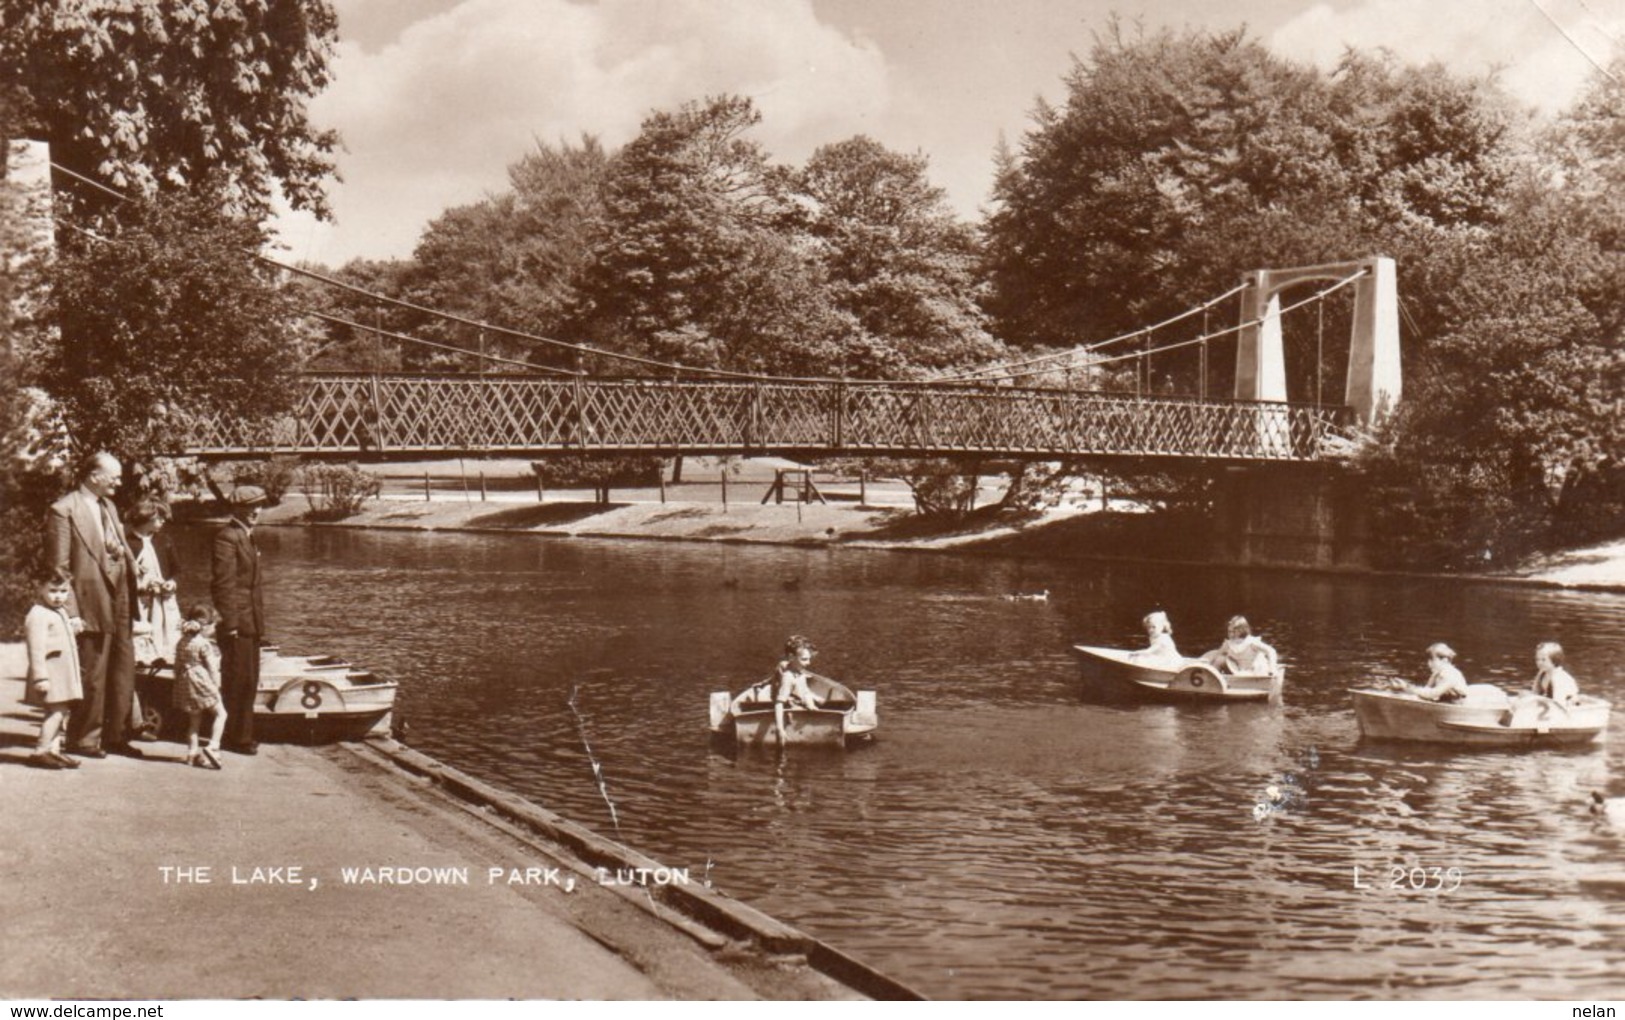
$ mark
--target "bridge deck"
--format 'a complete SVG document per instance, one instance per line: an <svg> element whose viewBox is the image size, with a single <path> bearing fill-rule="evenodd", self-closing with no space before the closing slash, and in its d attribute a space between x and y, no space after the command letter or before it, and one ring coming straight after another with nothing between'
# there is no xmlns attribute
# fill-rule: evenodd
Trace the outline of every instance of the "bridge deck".
<svg viewBox="0 0 1625 1020"><path fill-rule="evenodd" d="M178 452L213 459L291 454L315 457L383 459L455 453L537 456L585 452L910 456L981 456L1044 459L1124 457L1280 462L1322 460L1325 439L1336 432L1343 410L1333 407L947 385L909 385L856 382L757 382L495 376L439 376L312 374L303 377L292 413L267 422L198 419Z"/></svg>

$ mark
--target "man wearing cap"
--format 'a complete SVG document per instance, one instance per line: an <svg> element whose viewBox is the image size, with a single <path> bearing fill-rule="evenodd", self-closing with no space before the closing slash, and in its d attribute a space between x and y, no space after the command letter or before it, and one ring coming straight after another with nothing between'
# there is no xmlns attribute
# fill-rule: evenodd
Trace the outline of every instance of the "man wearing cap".
<svg viewBox="0 0 1625 1020"><path fill-rule="evenodd" d="M258 745L254 735L254 706L260 671L260 641L265 632L259 554L253 539L253 528L267 499L265 492L255 485L235 487L228 499L232 518L215 536L212 557L212 600L220 616L217 630L222 656L222 699L227 716L227 726L222 742L225 749L248 755L256 754Z"/></svg>
<svg viewBox="0 0 1625 1020"><path fill-rule="evenodd" d="M80 487L52 504L46 520L46 563L49 568L72 576L67 613L84 621L77 642L84 695L70 713L67 737L69 751L82 757L105 758L108 752L142 757L128 742L134 690L133 622L137 614L135 568L112 497L122 479L122 464L104 450L87 456L79 465Z"/></svg>

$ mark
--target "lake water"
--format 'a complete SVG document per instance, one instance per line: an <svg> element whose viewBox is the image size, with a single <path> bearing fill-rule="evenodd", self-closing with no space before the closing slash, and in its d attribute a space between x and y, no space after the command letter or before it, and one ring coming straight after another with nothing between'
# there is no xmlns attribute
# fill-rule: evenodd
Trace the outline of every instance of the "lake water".
<svg viewBox="0 0 1625 1020"><path fill-rule="evenodd" d="M1448 640L1471 681L1527 687L1538 640L1561 640L1583 689L1625 705L1625 598L1457 583L856 551L334 530L262 529L272 635L290 650L337 653L397 678L411 745L606 833L832 943L934 997L1097 998L1617 998L1625 968L1625 834L1602 827L1584 808L1591 790L1625 795L1625 739L1568 752L1456 752L1360 743L1347 689L1379 675L1425 678L1425 645ZM1069 646L1143 644L1138 617L1164 607L1187 654L1215 646L1229 614L1242 611L1281 653L1289 671L1283 705L1186 706L1122 703L1082 674ZM879 694L879 739L852 751L731 756L712 749L706 730L707 695L764 677L789 633L806 633L822 648L814 669ZM200 534L182 534L189 564L207 563ZM1048 602L1006 601L1003 594L1049 589ZM1267 787L1280 790L1281 807L1257 818ZM185 573L183 596L205 592L205 575Z"/></svg>

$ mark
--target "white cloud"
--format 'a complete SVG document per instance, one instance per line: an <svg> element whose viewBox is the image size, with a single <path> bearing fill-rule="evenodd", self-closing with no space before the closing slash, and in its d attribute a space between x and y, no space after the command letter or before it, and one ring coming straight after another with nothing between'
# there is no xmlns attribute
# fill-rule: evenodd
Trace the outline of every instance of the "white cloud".
<svg viewBox="0 0 1625 1020"><path fill-rule="evenodd" d="M1324 68L1332 66L1348 46L1366 49L1385 48L1413 64L1437 61L1463 73L1483 74L1498 70L1500 83L1514 96L1546 112L1558 111L1571 101L1594 69L1589 59L1605 63L1625 21L1599 21L1600 6L1582 5L1576 0L1540 0L1572 38L1572 42L1526 0L1437 0L1423 4L1412 0L1363 0L1340 10L1320 3L1286 22L1269 36L1270 45L1280 53L1310 61Z"/></svg>
<svg viewBox="0 0 1625 1020"><path fill-rule="evenodd" d="M296 256L337 265L355 256L407 256L425 224L440 212L506 186L506 168L539 140L550 142L592 133L612 147L628 141L647 113L722 92L750 95L764 115L756 137L782 161L800 160L817 145L852 134L841 126L887 108L890 91L885 63L878 50L817 21L809 0L606 0L590 5L557 0L467 0L406 27L393 42L369 51L344 42L334 63L334 84L311 104L315 122L339 129L348 150L338 158L343 183L330 189L338 226L317 225L306 217L284 217L282 234Z"/></svg>

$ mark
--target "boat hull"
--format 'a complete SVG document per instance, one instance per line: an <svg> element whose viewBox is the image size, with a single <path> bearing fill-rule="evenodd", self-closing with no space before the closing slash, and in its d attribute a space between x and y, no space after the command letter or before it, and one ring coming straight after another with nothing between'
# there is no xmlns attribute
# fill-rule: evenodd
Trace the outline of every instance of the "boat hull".
<svg viewBox="0 0 1625 1020"><path fill-rule="evenodd" d="M855 692L828 678L809 674L809 685L822 704L817 708L785 706L781 731L769 684L758 684L735 698L725 691L712 694L711 731L714 738L734 743L737 747L796 746L842 747L851 741L870 738L878 726L874 693L869 691Z"/></svg>
<svg viewBox="0 0 1625 1020"><path fill-rule="evenodd" d="M274 646L262 650L260 677L255 696L255 736L260 739L313 743L391 735L392 712L399 684L356 668L344 660L329 656L284 656ZM174 675L171 667L145 668L138 677L138 690L148 724L164 739L185 739L186 716L173 705Z"/></svg>
<svg viewBox="0 0 1625 1020"><path fill-rule="evenodd" d="M1569 708L1545 698L1506 699L1472 691L1466 700L1449 703L1430 702L1405 693L1388 691L1352 690L1361 736L1375 740L1420 742L1464 746L1509 748L1579 746L1594 742L1606 731L1611 705L1590 697Z"/></svg>
<svg viewBox="0 0 1625 1020"><path fill-rule="evenodd" d="M1128 650L1078 645L1073 648L1084 663L1103 677L1119 685L1152 697L1188 701L1243 701L1266 700L1279 695L1283 679L1283 674L1224 674L1199 659L1185 659L1177 666L1158 666L1135 661Z"/></svg>

